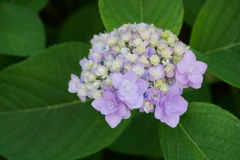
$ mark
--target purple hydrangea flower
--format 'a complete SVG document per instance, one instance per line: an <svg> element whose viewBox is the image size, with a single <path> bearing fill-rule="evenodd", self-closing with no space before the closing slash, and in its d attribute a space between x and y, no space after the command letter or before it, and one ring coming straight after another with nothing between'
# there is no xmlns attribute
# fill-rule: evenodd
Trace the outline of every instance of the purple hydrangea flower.
<svg viewBox="0 0 240 160"><path fill-rule="evenodd" d="M164 73L164 67L160 64L154 67L150 67L149 70L149 77L150 81L160 80L160 79L164 78L165 74Z"/></svg>
<svg viewBox="0 0 240 160"><path fill-rule="evenodd" d="M155 110L155 118L160 120L168 125L173 128L176 127L179 122L180 116L187 111L188 102L181 96L180 95L182 91L181 90L178 86L179 85L175 84L169 90L166 95L163 96L157 104Z"/></svg>
<svg viewBox="0 0 240 160"><path fill-rule="evenodd" d="M80 98L82 102L85 102L86 101L86 97L88 92L87 91L87 86L84 85L76 75L72 74L71 75L71 79L68 84L69 87L68 90L70 93L79 93L77 94L79 98Z"/></svg>
<svg viewBox="0 0 240 160"><path fill-rule="evenodd" d="M130 117L130 110L121 102L117 99L117 97L114 92L106 91L102 97L96 99L92 102L92 106L97 110L101 112L101 114L105 115L105 118L107 122L110 126L112 128L114 128L120 123L122 119L126 119Z"/></svg>
<svg viewBox="0 0 240 160"><path fill-rule="evenodd" d="M196 89L200 88L203 81L203 76L201 76L205 73L207 66L208 65L203 62L199 61L196 61L196 57L191 50L188 50L185 54L182 60L178 62L177 67L176 76L176 80L183 84L188 84L192 87Z"/></svg>
<svg viewBox="0 0 240 160"><path fill-rule="evenodd" d="M154 106L150 101L146 100L145 99L143 106L138 110L141 112L150 113L154 112Z"/></svg>
<svg viewBox="0 0 240 160"><path fill-rule="evenodd" d="M80 60L81 71L80 78L72 74L69 84L69 92L76 93L81 100L85 101L87 97L91 99L96 99L92 102L93 107L105 115L107 123L113 128L117 126L121 120L130 117L130 110L135 109L146 113L155 112L155 117L170 126L175 127L179 121L179 116L183 114L187 108L187 102L180 96L183 88L193 87L194 88L200 88L203 78L203 74L206 70L207 65L203 62L197 61L195 55L190 51L188 46L181 42L171 31L159 29L152 24L151 25L143 23L125 24L109 33L102 33L95 35L91 41L92 47L87 58Z"/></svg>
<svg viewBox="0 0 240 160"><path fill-rule="evenodd" d="M117 93L119 98L120 99L126 103L130 108L140 108L143 104L143 95L146 91L148 88L149 84L148 82L144 80L139 78L133 71L130 71L123 75L120 73L115 73L111 74L111 78L113 85L116 89L118 89Z"/></svg>
<svg viewBox="0 0 240 160"><path fill-rule="evenodd" d="M148 100L153 104L157 104L157 103L163 95L163 92L162 91L155 88L151 88L147 90L146 95Z"/></svg>

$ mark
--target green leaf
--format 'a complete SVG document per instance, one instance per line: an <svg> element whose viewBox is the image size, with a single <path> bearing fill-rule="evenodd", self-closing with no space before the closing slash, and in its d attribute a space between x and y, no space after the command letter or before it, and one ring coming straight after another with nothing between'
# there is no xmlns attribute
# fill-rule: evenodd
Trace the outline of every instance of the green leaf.
<svg viewBox="0 0 240 160"><path fill-rule="evenodd" d="M171 2L164 0L153 0L149 1L141 0L130 0L132 1L126 0L100 0L99 3L100 11L102 18L104 24L108 32L112 31L115 28L117 28L124 24L129 23L135 23L133 22L139 23L143 22L145 23L152 24L153 23L156 27L166 29L170 29L173 33L178 34L181 28L183 17L183 7L182 0L176 0Z"/></svg>
<svg viewBox="0 0 240 160"><path fill-rule="evenodd" d="M240 6L240 0L234 0L230 1L226 0L210 0L212 1L207 1L200 12L192 31L190 46L207 55L209 58L206 62L208 65L208 71L217 77L234 86L240 88L240 70L240 65L239 61L240 57L240 30L239 32L240 24L240 14L239 10Z"/></svg>
<svg viewBox="0 0 240 160"><path fill-rule="evenodd" d="M13 64L21 61L25 59L22 57L11 56L5 55L0 55L0 70L1 70L6 67Z"/></svg>
<svg viewBox="0 0 240 160"><path fill-rule="evenodd" d="M187 88L189 89L184 90L183 94L182 96L189 102L212 102L212 97L210 87L210 85L207 85L203 84L203 86L199 89Z"/></svg>
<svg viewBox="0 0 240 160"><path fill-rule="evenodd" d="M67 43L52 47L41 52L22 62L7 68L0 72L0 147L0 153L9 159L28 160L59 160L74 159L84 157L98 151L112 143L122 132L129 122L129 120L123 120L119 126L114 129L110 128L100 113L91 107L90 102L82 103L75 94L68 93L68 83L70 79L70 74L73 73L79 75L80 71L79 60L88 54L89 50L89 46L81 43Z"/></svg>
<svg viewBox="0 0 240 160"><path fill-rule="evenodd" d="M205 103L190 103L188 110L181 118L180 122L176 128L171 128L163 123L159 123L159 134L161 143L163 150L164 155L166 160L177 160L196 159L217 160L215 159L228 160L240 160L240 140L240 120L239 120L227 111L223 110L219 107L211 104Z"/></svg>
<svg viewBox="0 0 240 160"><path fill-rule="evenodd" d="M157 124L158 120L156 120L152 114L148 114L142 113L133 119L128 127L123 133L109 148L115 151L127 154L130 154L142 156L154 157L154 158L163 156L158 138L157 129Z"/></svg>
<svg viewBox="0 0 240 160"><path fill-rule="evenodd" d="M184 20L188 25L193 26L194 23L200 10L206 1L207 0L183 0L184 8Z"/></svg>
<svg viewBox="0 0 240 160"><path fill-rule="evenodd" d="M33 9L35 11L40 11L43 7L44 9L44 7L48 2L48 0L0 0L0 2L5 2L14 4L24 6L28 8Z"/></svg>
<svg viewBox="0 0 240 160"><path fill-rule="evenodd" d="M40 19L36 13L30 9L15 5L6 3L0 3L0 53L9 54L9 55L26 56L30 55L44 48L45 42L45 37L43 25Z"/></svg>
<svg viewBox="0 0 240 160"><path fill-rule="evenodd" d="M73 14L67 19L60 32L60 38L59 36L60 42L69 41L79 41L83 42L90 43L90 41L93 37L94 34L99 34L99 32L103 32L104 31L104 27L101 20L97 5L91 5L87 6L83 7L85 8L80 8L78 11Z"/></svg>

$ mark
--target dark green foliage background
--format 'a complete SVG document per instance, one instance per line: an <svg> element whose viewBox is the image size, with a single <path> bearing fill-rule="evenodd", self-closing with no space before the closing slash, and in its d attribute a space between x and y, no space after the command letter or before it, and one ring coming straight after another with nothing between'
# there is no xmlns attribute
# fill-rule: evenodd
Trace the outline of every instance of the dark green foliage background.
<svg viewBox="0 0 240 160"><path fill-rule="evenodd" d="M196 160L200 159L213 160L217 159L226 160L240 160L240 154L240 89L240 4L239 0L145 0L9 0L0 0L0 160L74 160L78 159L91 160L164 160ZM77 96L67 92L71 72L79 76L80 71L79 60L87 56L90 48L90 41L94 34L111 30L125 23L135 23L152 23L159 28L168 29L179 36L180 40L191 46L198 59L208 64L208 68L202 88L197 90L191 88L184 90L183 96L189 103L188 111L182 116L179 125L174 129L153 118L153 114L142 114L132 111L132 117L127 120L123 120L119 126L114 129L110 128L105 121L103 116L91 107L91 102L81 103Z"/></svg>

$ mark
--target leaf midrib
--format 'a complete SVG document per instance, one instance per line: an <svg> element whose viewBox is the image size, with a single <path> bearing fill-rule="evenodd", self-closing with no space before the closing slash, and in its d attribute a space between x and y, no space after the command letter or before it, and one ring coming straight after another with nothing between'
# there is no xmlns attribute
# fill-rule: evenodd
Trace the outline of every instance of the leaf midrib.
<svg viewBox="0 0 240 160"><path fill-rule="evenodd" d="M182 130L189 139L198 150L203 156L204 159L204 157L208 160L210 160L199 147L196 142L195 142L184 128L180 122L179 125Z"/></svg>
<svg viewBox="0 0 240 160"><path fill-rule="evenodd" d="M218 48L205 52L205 56L206 55L216 52L224 50L229 49L233 47L240 46L240 42L236 42L238 43L233 43L222 47Z"/></svg>
<svg viewBox="0 0 240 160"><path fill-rule="evenodd" d="M67 106L79 104L84 103L79 100L75 100L73 101L67 102L59 104L52 105L41 107L36 108L32 108L21 110L6 111L0 112L0 115L14 114L27 113L32 112L43 111L56 109L63 108ZM85 103L91 101L89 100L85 101L87 102L83 102Z"/></svg>

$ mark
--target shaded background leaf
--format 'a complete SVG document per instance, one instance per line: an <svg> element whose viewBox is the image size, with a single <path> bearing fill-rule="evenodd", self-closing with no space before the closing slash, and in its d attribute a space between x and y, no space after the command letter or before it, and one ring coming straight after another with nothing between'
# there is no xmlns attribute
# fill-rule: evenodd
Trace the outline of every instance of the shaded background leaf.
<svg viewBox="0 0 240 160"><path fill-rule="evenodd" d="M154 24L158 28L167 29L171 30L174 34L179 34L181 28L183 17L183 5L181 0L176 0L171 2L163 0L153 0L149 1L139 0L130 0L132 1L126 0L99 0L99 6L102 19L107 31L109 32L113 30L113 28L117 28L124 24L129 23L134 23L134 22L138 23L145 22L143 23Z"/></svg>
<svg viewBox="0 0 240 160"><path fill-rule="evenodd" d="M25 59L26 58L14 56L5 55L1 55L0 53L0 70L1 70L6 67L13 64L21 61Z"/></svg>
<svg viewBox="0 0 240 160"><path fill-rule="evenodd" d="M157 158L163 157L161 150L160 144L158 140L157 124L158 120L154 118L153 114L140 113L140 114L135 117L127 128L122 134L109 148L115 151L122 153L135 155L142 156Z"/></svg>
<svg viewBox="0 0 240 160"><path fill-rule="evenodd" d="M36 13L30 9L15 5L6 3L0 3L0 53L12 55L23 56L27 56L32 54L44 48L45 44L45 35L42 21L40 19Z"/></svg>
<svg viewBox="0 0 240 160"><path fill-rule="evenodd" d="M18 5L24 6L28 8L33 9L33 10L38 12L39 11L47 4L49 0L0 0L0 2L5 2Z"/></svg>
<svg viewBox="0 0 240 160"><path fill-rule="evenodd" d="M104 31L104 27L101 20L99 10L97 4L93 4L82 7L71 15L70 16L65 22L60 31L60 35L59 40L60 42L71 41L79 41L89 43L91 39L92 39L94 34L99 34L99 33Z"/></svg>
<svg viewBox="0 0 240 160"><path fill-rule="evenodd" d="M67 43L52 47L41 52L22 62L7 68L0 72L0 131L0 153L5 157L10 159L27 160L39 160L43 159L48 160L59 160L74 159L86 156L98 151L107 146L116 139L128 124L130 120L125 120L115 129L110 128L100 113L91 107L90 102L82 104L75 94L68 93L67 89L70 78L70 72L79 75L80 71L79 60L88 54L89 46L81 43Z"/></svg>
<svg viewBox="0 0 240 160"><path fill-rule="evenodd" d="M240 151L240 121L238 119L228 112L215 105L210 104L206 103L190 103L189 107L187 111L181 118L180 122L176 128L171 128L163 123L159 122L159 133L161 144L163 148L163 152L166 160L174 160L197 159L202 159L213 160L217 159L226 160L238 160L240 157L239 149Z"/></svg>
<svg viewBox="0 0 240 160"><path fill-rule="evenodd" d="M208 71L220 79L236 87L240 88L240 70L240 63L238 62L240 58L240 30L239 32L240 24L240 14L239 10L240 6L240 0L234 0L230 1L226 0L212 0L206 2L199 14L195 23L192 31L190 45L197 50L198 50L209 57L208 61L204 61L208 64Z"/></svg>
<svg viewBox="0 0 240 160"><path fill-rule="evenodd" d="M196 19L199 12L206 1L207 0L183 0L184 8L184 20L188 25L193 26L194 23Z"/></svg>

